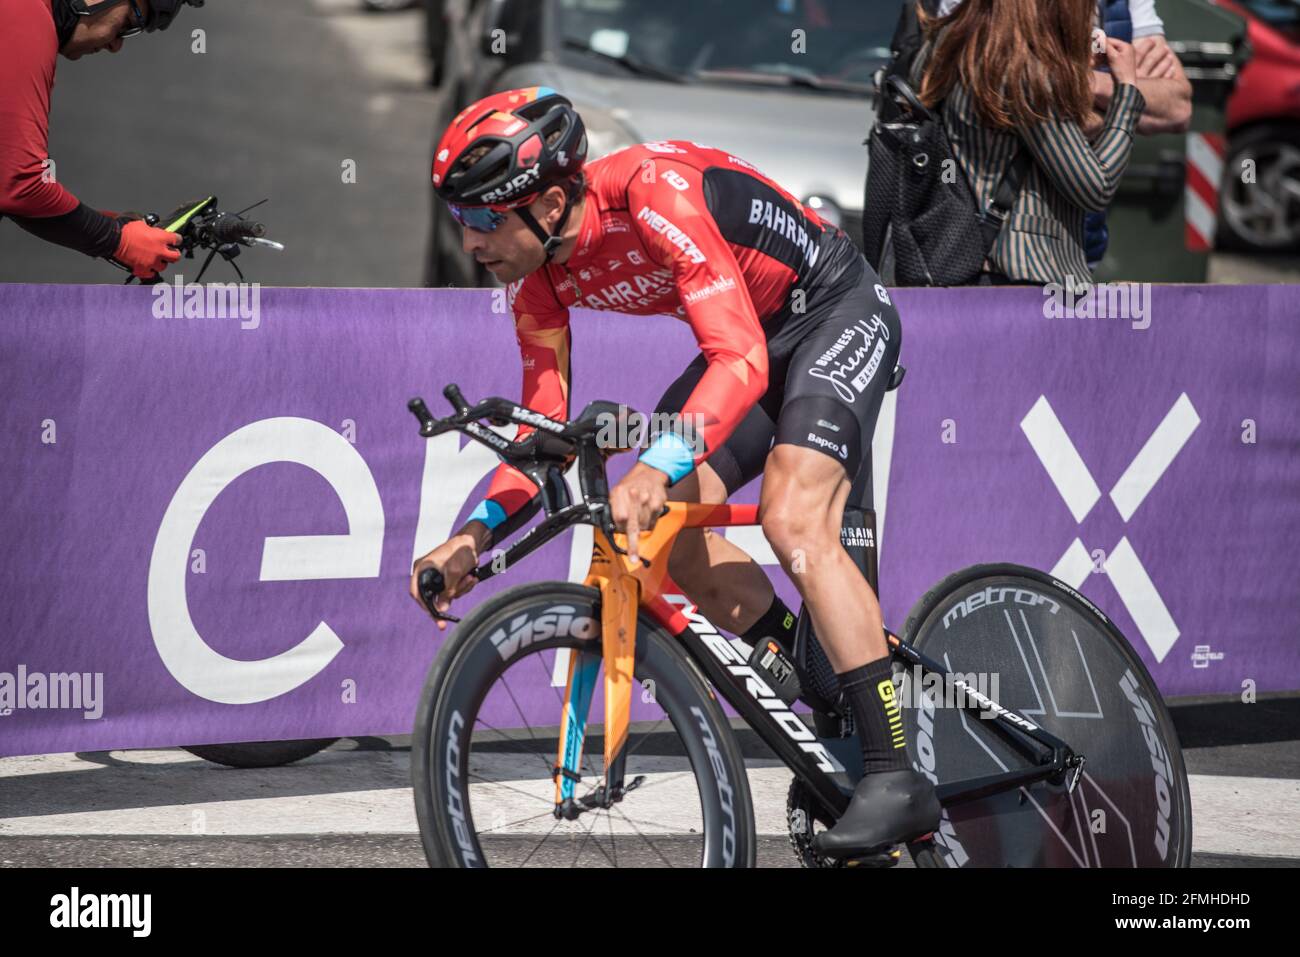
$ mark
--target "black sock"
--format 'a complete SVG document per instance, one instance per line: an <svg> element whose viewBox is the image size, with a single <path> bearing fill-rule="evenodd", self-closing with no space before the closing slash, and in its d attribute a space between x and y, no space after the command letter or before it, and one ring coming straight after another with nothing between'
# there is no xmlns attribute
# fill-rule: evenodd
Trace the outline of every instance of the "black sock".
<svg viewBox="0 0 1300 957"><path fill-rule="evenodd" d="M746 632L738 636L749 645L756 647L766 639L775 639L786 654L791 654L793 650L797 618L788 608L780 598L774 594L771 606Z"/></svg>
<svg viewBox="0 0 1300 957"><path fill-rule="evenodd" d="M856 729L861 739L864 761L864 773L908 769L909 764L900 708L898 704L892 679L891 660L889 655L838 675L845 698L852 708Z"/></svg>

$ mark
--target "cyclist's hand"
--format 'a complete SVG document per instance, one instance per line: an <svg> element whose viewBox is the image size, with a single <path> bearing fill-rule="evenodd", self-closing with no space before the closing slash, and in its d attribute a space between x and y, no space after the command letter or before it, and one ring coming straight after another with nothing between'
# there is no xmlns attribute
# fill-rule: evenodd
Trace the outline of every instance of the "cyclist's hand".
<svg viewBox="0 0 1300 957"><path fill-rule="evenodd" d="M414 563L409 588L411 596L423 609L428 610L420 596L418 581L420 571L431 566L440 571L444 579L444 591L437 596L434 603L436 610L445 615L449 611L452 600L467 593L477 584L477 580L470 572L477 567L478 561L475 539L470 535L462 534L454 537L419 559ZM448 622L441 620L436 620L438 630L445 630Z"/></svg>
<svg viewBox="0 0 1300 957"><path fill-rule="evenodd" d="M639 462L618 482L610 494L611 513L616 527L627 535L629 557L635 564L639 559L638 538L641 531L648 531L652 529L667 500L668 477L665 473Z"/></svg>
<svg viewBox="0 0 1300 957"><path fill-rule="evenodd" d="M150 226L142 220L134 220L122 225L119 243L113 258L129 268L137 278L149 279L160 273L170 263L178 260L182 254L173 247L181 242L181 237L176 233Z"/></svg>

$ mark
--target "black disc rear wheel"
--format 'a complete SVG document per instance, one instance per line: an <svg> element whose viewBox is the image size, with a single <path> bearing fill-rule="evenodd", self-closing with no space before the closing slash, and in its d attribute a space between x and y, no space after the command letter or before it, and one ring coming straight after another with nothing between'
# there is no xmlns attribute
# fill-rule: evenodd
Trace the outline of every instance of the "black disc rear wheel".
<svg viewBox="0 0 1300 957"><path fill-rule="evenodd" d="M1192 826L1187 776L1175 729L1161 697L1140 658L1107 617L1075 591L1042 572L1014 565L986 565L970 567L945 579L915 605L904 629L904 639L922 654L965 679L994 700L1060 738L1086 760L1077 788L1069 794L1065 780L1039 782L973 802L947 806L931 849L936 859L917 865L1059 867L1184 867L1190 864ZM1029 765L1025 752L1012 747L1013 734L959 706L943 686L907 670L903 683L904 722L913 763L940 785Z"/></svg>

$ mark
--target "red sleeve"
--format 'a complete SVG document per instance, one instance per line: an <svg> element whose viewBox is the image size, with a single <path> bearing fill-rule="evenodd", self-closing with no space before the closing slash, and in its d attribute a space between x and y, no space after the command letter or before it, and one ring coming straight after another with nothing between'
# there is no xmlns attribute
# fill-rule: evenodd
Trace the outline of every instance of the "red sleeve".
<svg viewBox="0 0 1300 957"><path fill-rule="evenodd" d="M48 157L48 118L57 54L57 38L48 0L0 0L0 20L4 24L0 39L0 213L41 219L66 214L78 207L78 199L55 181L43 181L43 161Z"/></svg>
<svg viewBox="0 0 1300 957"><path fill-rule="evenodd" d="M557 302L545 269L541 269L508 288L507 294L514 317L516 336L522 358L523 376L520 404L561 422L568 420L571 344L568 309ZM529 502L537 491L535 484L515 468L502 463L494 473L486 498L498 504L507 516L512 515ZM535 429L521 424L517 438L523 438Z"/></svg>
<svg viewBox="0 0 1300 957"><path fill-rule="evenodd" d="M707 206L700 171L660 156L646 162L627 186L629 210L641 240L656 261L672 269L687 320L708 363L705 373L681 409L684 425L693 429L698 439L694 448L695 467L721 446L768 387L767 341L740 267Z"/></svg>

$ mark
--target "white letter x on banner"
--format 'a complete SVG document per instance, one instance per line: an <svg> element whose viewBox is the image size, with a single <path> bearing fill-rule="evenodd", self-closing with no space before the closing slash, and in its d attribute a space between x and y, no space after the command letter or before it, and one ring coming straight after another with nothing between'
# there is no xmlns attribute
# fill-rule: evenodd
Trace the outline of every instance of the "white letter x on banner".
<svg viewBox="0 0 1300 957"><path fill-rule="evenodd" d="M1040 396L1021 422L1021 428L1077 523L1081 523L1102 495L1098 486L1045 396ZM1185 392L1177 400L1110 491L1110 497L1123 521L1128 521L1176 457L1201 421ZM1162 660L1181 634L1139 558L1125 535L1107 558L1104 566L1120 598L1158 662ZM1078 589L1094 566L1087 549L1076 536L1052 571L1053 576Z"/></svg>

